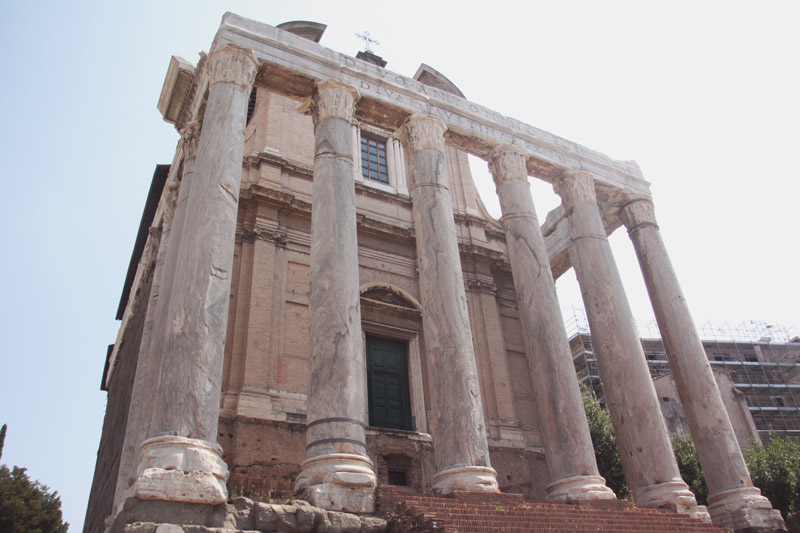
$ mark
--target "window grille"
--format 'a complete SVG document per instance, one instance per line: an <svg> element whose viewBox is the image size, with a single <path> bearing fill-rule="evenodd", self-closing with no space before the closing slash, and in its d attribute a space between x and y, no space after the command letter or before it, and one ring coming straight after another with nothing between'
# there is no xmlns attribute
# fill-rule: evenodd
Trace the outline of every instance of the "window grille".
<svg viewBox="0 0 800 533"><path fill-rule="evenodd" d="M386 140L361 131L361 159L362 175L364 178L389 185L386 144Z"/></svg>

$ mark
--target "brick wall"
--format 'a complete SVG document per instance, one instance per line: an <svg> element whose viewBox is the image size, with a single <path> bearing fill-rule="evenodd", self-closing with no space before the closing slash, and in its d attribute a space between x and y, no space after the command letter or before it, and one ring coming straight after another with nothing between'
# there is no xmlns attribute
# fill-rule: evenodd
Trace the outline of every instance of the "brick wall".
<svg viewBox="0 0 800 533"><path fill-rule="evenodd" d="M92 486L84 526L84 533L102 533L105 529L105 518L111 513L118 474L121 451L125 435L130 401L145 317L146 304L137 310L128 327L117 355L117 360L108 389L107 404ZM153 274L152 267L137 295L137 301L148 302Z"/></svg>

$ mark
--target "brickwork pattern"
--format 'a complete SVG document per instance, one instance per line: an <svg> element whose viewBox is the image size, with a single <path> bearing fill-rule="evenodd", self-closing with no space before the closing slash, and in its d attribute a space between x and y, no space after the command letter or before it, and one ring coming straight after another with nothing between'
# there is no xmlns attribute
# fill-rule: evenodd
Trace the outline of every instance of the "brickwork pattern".
<svg viewBox="0 0 800 533"><path fill-rule="evenodd" d="M145 309L141 309L130 323L124 340L118 351L118 361L108 388L108 396L102 434L97 456L95 471L84 526L84 533L102 533L105 529L105 518L111 514L118 475L121 454L125 436L132 391L138 359L138 352L144 327ZM138 301L148 302L153 278L153 269L151 268L141 289L142 294Z"/></svg>
<svg viewBox="0 0 800 533"><path fill-rule="evenodd" d="M389 532L495 533L550 532L626 532L671 533L695 532L700 533L722 533L728 531L665 509L649 509L637 507L628 502L620 501L583 502L574 504L526 501L520 494L498 494L455 492L447 497L416 493L391 486L379 486L377 500L377 514L389 517Z"/></svg>

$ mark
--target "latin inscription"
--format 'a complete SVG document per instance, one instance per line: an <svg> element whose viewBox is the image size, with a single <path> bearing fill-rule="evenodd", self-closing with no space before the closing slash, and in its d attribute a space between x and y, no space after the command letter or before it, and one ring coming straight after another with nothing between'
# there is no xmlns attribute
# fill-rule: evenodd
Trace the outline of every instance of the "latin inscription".
<svg viewBox="0 0 800 533"><path fill-rule="evenodd" d="M542 139L542 141L576 152L578 147L574 143L558 138L519 121L460 98L454 95L437 88L427 86L368 63L361 65L352 58L340 53L341 62L351 68L367 69L371 75L407 87L426 96L432 100L438 100L463 112L447 109L433 102L430 112L443 120L452 127L462 127L471 133L502 142L510 142L512 137L484 123L479 119L487 119L523 135ZM414 99L399 92L366 80L360 79L356 82L360 92L373 95L385 100L408 106L417 103ZM548 160L562 164L566 164L571 160L565 156L536 143L517 138L530 153L535 153ZM472 118L468 115L477 116L478 120Z"/></svg>

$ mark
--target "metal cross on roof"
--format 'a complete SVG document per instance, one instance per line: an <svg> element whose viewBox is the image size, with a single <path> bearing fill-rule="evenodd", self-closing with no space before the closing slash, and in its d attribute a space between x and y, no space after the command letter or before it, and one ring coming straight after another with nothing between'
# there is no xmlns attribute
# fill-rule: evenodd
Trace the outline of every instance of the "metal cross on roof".
<svg viewBox="0 0 800 533"><path fill-rule="evenodd" d="M370 43L377 45L381 44L376 40L372 38L370 32L365 31L359 35L359 33L355 34L356 37L365 41L365 47L367 52L372 52L370 47Z"/></svg>

